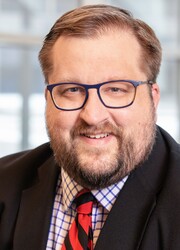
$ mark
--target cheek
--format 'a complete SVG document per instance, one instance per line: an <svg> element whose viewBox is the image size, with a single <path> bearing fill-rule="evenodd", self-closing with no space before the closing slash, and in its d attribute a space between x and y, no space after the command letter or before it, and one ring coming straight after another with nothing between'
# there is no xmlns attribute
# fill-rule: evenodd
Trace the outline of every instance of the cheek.
<svg viewBox="0 0 180 250"><path fill-rule="evenodd" d="M51 127L55 129L59 129L63 130L64 133L66 130L70 131L75 125L78 118L78 116L77 112L73 111L62 111L57 109L50 104L47 104L46 107L46 121L48 125L48 127Z"/></svg>
<svg viewBox="0 0 180 250"><path fill-rule="evenodd" d="M72 114L68 114L70 113L65 111L60 111L60 113L54 118L56 126L60 128L65 132L67 130L69 131L75 126L77 118L76 115Z"/></svg>
<svg viewBox="0 0 180 250"><path fill-rule="evenodd" d="M133 122L134 120L135 122L135 114L132 110L132 108L128 107L126 108L120 109L115 110L112 112L111 113L112 120L115 122L116 126L119 126L125 128L131 127L130 126Z"/></svg>
<svg viewBox="0 0 180 250"><path fill-rule="evenodd" d="M134 103L133 105L122 109L116 110L114 110L111 114L111 116L116 125L119 126L125 130L126 132L129 131L132 133L138 129L139 127L143 127L149 120L150 112L152 112L152 111L149 106L147 108L147 105L145 106L139 103Z"/></svg>

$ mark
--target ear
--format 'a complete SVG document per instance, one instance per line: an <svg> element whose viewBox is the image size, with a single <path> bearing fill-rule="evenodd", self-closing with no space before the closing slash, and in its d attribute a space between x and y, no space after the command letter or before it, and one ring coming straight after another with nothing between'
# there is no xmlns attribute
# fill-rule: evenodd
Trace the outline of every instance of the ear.
<svg viewBox="0 0 180 250"><path fill-rule="evenodd" d="M157 109L160 98L160 91L159 87L157 83L154 83L152 86L151 90L152 92L152 96L154 104L155 109Z"/></svg>

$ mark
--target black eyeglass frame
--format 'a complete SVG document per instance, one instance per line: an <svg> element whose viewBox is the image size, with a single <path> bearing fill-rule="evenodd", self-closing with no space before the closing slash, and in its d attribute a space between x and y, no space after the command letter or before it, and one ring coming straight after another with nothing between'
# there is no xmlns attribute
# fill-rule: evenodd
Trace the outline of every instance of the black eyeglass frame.
<svg viewBox="0 0 180 250"><path fill-rule="evenodd" d="M73 111L78 110L83 108L88 98L89 94L88 90L91 89L97 89L97 93L100 100L103 105L108 108L114 109L118 109L127 107L132 105L135 99L136 95L136 88L141 85L144 84L148 84L152 86L155 83L151 80L143 81L125 80L111 80L113 81L108 81L96 84L88 85L90 84L84 84L73 82L63 82L51 84L48 84L46 87L49 92L50 92L51 98L56 108L60 110L67 111ZM123 106L115 107L110 106L105 104L101 97L100 92L100 88L101 86L109 83L113 83L114 82L125 82L130 83L134 86L135 90L134 97L132 101L127 105ZM63 85L65 84L70 85L74 84L78 86L80 86L84 88L86 92L86 96L84 101L82 105L80 107L72 109L68 109L60 108L56 103L53 96L53 88L57 86Z"/></svg>

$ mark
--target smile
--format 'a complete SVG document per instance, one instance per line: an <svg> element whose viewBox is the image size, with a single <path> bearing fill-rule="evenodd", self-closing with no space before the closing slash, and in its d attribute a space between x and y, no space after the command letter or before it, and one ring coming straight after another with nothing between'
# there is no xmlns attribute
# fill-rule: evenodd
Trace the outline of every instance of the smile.
<svg viewBox="0 0 180 250"><path fill-rule="evenodd" d="M105 138L109 136L109 133L104 133L102 134L92 135L82 134L82 135L91 139L98 139Z"/></svg>

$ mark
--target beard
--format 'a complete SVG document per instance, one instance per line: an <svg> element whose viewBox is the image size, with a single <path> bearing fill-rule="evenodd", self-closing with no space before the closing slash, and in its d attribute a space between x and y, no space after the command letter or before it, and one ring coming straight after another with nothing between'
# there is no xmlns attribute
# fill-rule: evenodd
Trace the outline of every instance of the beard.
<svg viewBox="0 0 180 250"><path fill-rule="evenodd" d="M155 123L156 117L154 106L152 105L147 118L146 122L145 122L139 126L135 124L133 131L128 131L122 126L116 126L107 121L100 125L94 126L90 126L83 121L77 124L70 132L68 138L65 138L63 130L59 128L59 126L51 123L49 118L47 113L47 128L50 140L50 144L53 151L56 163L66 171L68 175L84 188L93 189L102 189L120 181L124 177L127 175L140 164L142 164L148 157L153 147L155 141L156 127ZM94 134L111 134L114 138L113 142L110 146L102 148L94 147L86 147L78 138L82 136Z"/></svg>

